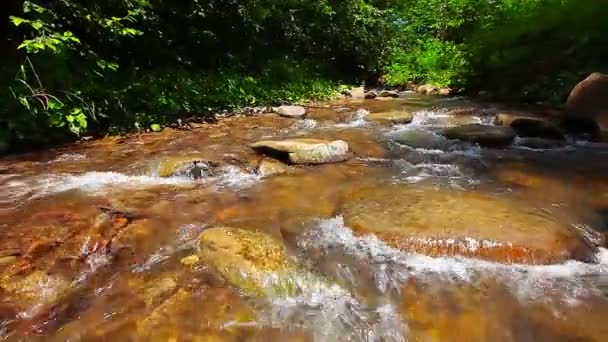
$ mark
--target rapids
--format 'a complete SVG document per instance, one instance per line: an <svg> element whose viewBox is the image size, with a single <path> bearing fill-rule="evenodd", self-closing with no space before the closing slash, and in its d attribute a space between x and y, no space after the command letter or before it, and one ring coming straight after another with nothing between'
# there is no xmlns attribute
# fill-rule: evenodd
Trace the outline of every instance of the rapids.
<svg viewBox="0 0 608 342"><path fill-rule="evenodd" d="M307 119L289 119L270 114L228 117L216 123L92 141L0 159L0 337L9 340L92 341L258 341L608 341L608 252L605 239L608 209L608 145L568 138L558 146L529 147L520 137L507 148L493 149L443 138L441 129L466 124L491 124L503 105L473 102L465 98L440 98L403 94L399 99L343 100L309 106ZM266 234L287 250L286 262L294 265L286 276L269 269L262 250L244 255L262 255L262 260L245 260L261 273L249 279L266 290L254 296L200 255L198 236L212 227L229 227ZM345 163L289 166L281 174L262 176L255 171L261 156L247 146L257 140L289 138L343 139L353 154ZM368 121L364 110L375 113L407 110L413 114L412 123L398 125ZM210 161L209 170L181 172L194 161ZM277 282L288 283L290 292L274 292Z"/></svg>

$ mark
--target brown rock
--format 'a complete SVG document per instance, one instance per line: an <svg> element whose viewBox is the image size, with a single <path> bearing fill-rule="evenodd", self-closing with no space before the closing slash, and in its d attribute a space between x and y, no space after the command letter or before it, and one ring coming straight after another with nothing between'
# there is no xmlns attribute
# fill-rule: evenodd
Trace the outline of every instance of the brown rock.
<svg viewBox="0 0 608 342"><path fill-rule="evenodd" d="M260 141L250 145L250 147L259 152L270 156L296 164L319 164L346 161L349 157L349 149L348 145L345 141L339 140L330 141L318 139L302 138L288 139L277 141Z"/></svg>
<svg viewBox="0 0 608 342"><path fill-rule="evenodd" d="M410 123L413 119L413 114L407 111L402 110L400 111L396 111L376 113L372 113L365 116L366 120L383 124L405 124Z"/></svg>
<svg viewBox="0 0 608 342"><path fill-rule="evenodd" d="M582 239L567 226L552 218L530 209L521 203L480 193L399 185L383 185L370 188L366 188L345 197L347 200L342 210L346 224L361 233L374 233L388 243L402 250L427 254L432 256L461 255L503 262L536 263L540 264L553 263L576 257L586 258L593 254L593 249L587 246Z"/></svg>
<svg viewBox="0 0 608 342"><path fill-rule="evenodd" d="M504 112L498 114L495 119L494 123L501 126L510 127L515 130L517 135L523 137L532 137L559 140L564 140L564 134L554 118L542 115L529 113L516 113Z"/></svg>
<svg viewBox="0 0 608 342"><path fill-rule="evenodd" d="M397 98L399 97L399 93L396 91L384 90L379 93L378 97L391 98Z"/></svg>
<svg viewBox="0 0 608 342"><path fill-rule="evenodd" d="M429 84L424 84L426 85L421 85L416 88L416 92L427 95L435 95L439 93L439 88Z"/></svg>
<svg viewBox="0 0 608 342"><path fill-rule="evenodd" d="M259 175L263 177L267 177L269 176L287 173L291 171L291 168L279 161L270 159L262 159L259 163L256 170Z"/></svg>
<svg viewBox="0 0 608 342"><path fill-rule="evenodd" d="M509 127L494 126L477 124L471 124L445 129L442 133L446 138L479 144L480 146L487 147L501 148L510 145L514 140L516 135L514 130Z"/></svg>
<svg viewBox="0 0 608 342"><path fill-rule="evenodd" d="M373 99L377 97L378 97L378 93L375 91L368 91L370 92L366 92L364 98L367 99Z"/></svg>
<svg viewBox="0 0 608 342"><path fill-rule="evenodd" d="M574 124L578 121L590 124L595 124L596 128L596 132L592 132L597 136L608 130L608 75L599 73L593 73L576 85L570 93L566 103L566 119L570 124Z"/></svg>

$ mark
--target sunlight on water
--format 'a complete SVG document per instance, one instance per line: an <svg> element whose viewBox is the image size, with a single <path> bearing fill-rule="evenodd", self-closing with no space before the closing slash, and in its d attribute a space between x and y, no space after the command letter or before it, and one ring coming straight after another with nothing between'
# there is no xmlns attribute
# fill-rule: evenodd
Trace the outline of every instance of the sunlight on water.
<svg viewBox="0 0 608 342"><path fill-rule="evenodd" d="M553 294L557 293L565 300L575 300L579 298L601 294L601 287L607 281L608 267L606 261L607 249L600 248L597 255L598 264L588 264L576 261L569 261L556 265L541 265L537 266L512 264L503 264L459 257L430 257L418 254L406 253L390 247L373 235L357 237L344 223L342 216L320 221L318 229L310 231L298 244L305 251L316 251L326 255L337 253L354 258L360 262L373 266L373 276L377 281L378 289L399 288L410 276L419 279L450 281L472 281L482 275L491 276L502 281L520 298L528 300L544 300L544 294L551 289Z"/></svg>

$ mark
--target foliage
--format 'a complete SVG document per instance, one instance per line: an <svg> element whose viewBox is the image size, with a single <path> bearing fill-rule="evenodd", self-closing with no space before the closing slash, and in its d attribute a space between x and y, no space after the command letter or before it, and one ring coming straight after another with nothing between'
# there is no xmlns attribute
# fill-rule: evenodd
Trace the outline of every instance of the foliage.
<svg viewBox="0 0 608 342"><path fill-rule="evenodd" d="M292 102L310 98L326 98L339 89L339 84L384 79L388 84L399 86L412 82L425 82L471 90L488 90L504 98L562 101L569 88L590 71L606 71L608 64L602 57L608 53L608 2L568 0L287 0L103 0L22 0L9 2L0 25L3 52L0 73L6 93L0 93L0 150L56 142L77 137L146 128L157 131L164 125L184 116L204 116L219 108L231 110L246 106Z"/></svg>

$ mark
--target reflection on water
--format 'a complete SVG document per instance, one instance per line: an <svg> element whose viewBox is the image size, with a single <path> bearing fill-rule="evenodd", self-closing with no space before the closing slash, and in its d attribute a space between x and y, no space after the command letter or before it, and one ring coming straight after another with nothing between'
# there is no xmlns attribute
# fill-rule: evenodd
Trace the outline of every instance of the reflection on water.
<svg viewBox="0 0 608 342"><path fill-rule="evenodd" d="M5 157L0 163L0 335L20 341L40 336L46 340L223 341L263 340L318 341L608 341L608 250L604 249L608 203L608 145L570 140L556 147L532 148L520 140L503 150L483 149L473 144L447 140L440 135L442 128L473 123L491 124L498 108L461 98L445 100L412 95L392 100L344 100L311 109L305 121L266 115L228 118L217 123L197 126L188 131L172 130L120 139L110 138L31 154ZM198 234L217 225L262 232L285 244L291 259L303 268L289 277L300 290L295 295L280 295L272 291L258 297L248 296L213 266L195 256ZM285 174L263 177L255 171L260 157L247 146L258 139L298 137L346 140L354 157L345 163L293 167ZM476 256L474 251L509 246L516 241L530 247L574 246L572 251L560 250L554 264L510 263L494 258L494 254ZM374 198L379 190L385 198L365 202L365 223L410 222L412 227L396 227L401 244L382 234L383 226L365 231L347 224L354 199ZM362 109L374 113L402 110L415 112L412 124L386 125L368 121ZM175 172L195 161L217 166L209 173ZM446 194L451 207L424 208L438 194ZM528 224L548 221L559 223L550 228L564 230L557 233ZM413 189L417 195L391 193L392 189ZM454 245L465 244L470 253L464 257ZM475 202L474 196L495 198L497 202Z"/></svg>

